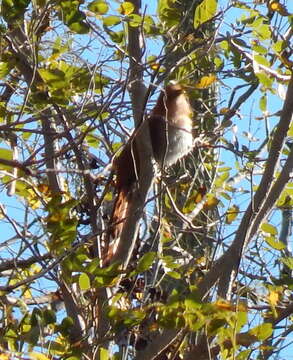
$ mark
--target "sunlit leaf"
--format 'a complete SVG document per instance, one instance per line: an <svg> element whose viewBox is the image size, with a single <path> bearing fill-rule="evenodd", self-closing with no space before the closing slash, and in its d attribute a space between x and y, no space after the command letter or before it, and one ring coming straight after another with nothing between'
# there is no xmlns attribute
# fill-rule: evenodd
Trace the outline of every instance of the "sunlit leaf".
<svg viewBox="0 0 293 360"><path fill-rule="evenodd" d="M103 18L103 22L104 26L110 26L110 27L118 24L121 23L121 19L117 16L108 16Z"/></svg>
<svg viewBox="0 0 293 360"><path fill-rule="evenodd" d="M292 270L293 270L293 257L282 257L284 258L280 258L281 262L285 265Z"/></svg>
<svg viewBox="0 0 293 360"><path fill-rule="evenodd" d="M271 235L277 235L278 231L277 231L276 227L268 223L262 223L260 227L260 228L262 231Z"/></svg>
<svg viewBox="0 0 293 360"><path fill-rule="evenodd" d="M211 210L213 209L218 205L219 201L215 196L211 194L207 194L207 200L204 205L204 209L207 210Z"/></svg>
<svg viewBox="0 0 293 360"><path fill-rule="evenodd" d="M286 247L286 246L283 242L275 240L275 238L273 237L266 237L264 238L267 244L270 245L273 249L278 250L280 251L285 249Z"/></svg>
<svg viewBox="0 0 293 360"><path fill-rule="evenodd" d="M268 75L263 72L257 72L256 75L262 85L265 86L265 87L270 89L272 86L274 80L268 76Z"/></svg>
<svg viewBox="0 0 293 360"><path fill-rule="evenodd" d="M13 154L12 150L4 148L0 148L0 158L6 160L12 160L13 158ZM6 170L11 169L11 166L1 164L1 161L0 163L0 169L4 169Z"/></svg>
<svg viewBox="0 0 293 360"><path fill-rule="evenodd" d="M217 77L215 75L212 75L208 76L203 76L195 85L196 88L198 89L202 89L207 88L216 81Z"/></svg>
<svg viewBox="0 0 293 360"><path fill-rule="evenodd" d="M31 352L28 354L30 359L33 360L50 360L50 358L45 355L41 353L33 352Z"/></svg>
<svg viewBox="0 0 293 360"><path fill-rule="evenodd" d="M272 324L270 323L266 323L259 325L249 331L249 334L256 336L260 341L262 341L266 339L271 335L273 331Z"/></svg>
<svg viewBox="0 0 293 360"><path fill-rule="evenodd" d="M141 16L137 14L132 14L128 16L128 22L131 27L137 27L141 25L142 21L143 20Z"/></svg>
<svg viewBox="0 0 293 360"><path fill-rule="evenodd" d="M277 12L281 15L284 16L289 16L290 14L284 5L282 4L278 1L273 1L269 2L269 7L272 11Z"/></svg>
<svg viewBox="0 0 293 360"><path fill-rule="evenodd" d="M231 108L224 107L219 110L220 114L226 115L225 114L229 113L230 109Z"/></svg>
<svg viewBox="0 0 293 360"><path fill-rule="evenodd" d="M181 274L175 271L171 271L167 272L167 275L175 279L179 279L181 278Z"/></svg>
<svg viewBox="0 0 293 360"><path fill-rule="evenodd" d="M286 46L286 41L282 40L279 40L277 41L272 44L272 48L276 53L280 53Z"/></svg>
<svg viewBox="0 0 293 360"><path fill-rule="evenodd" d="M56 68L54 69L39 69L39 73L40 73L44 81L48 83L54 89L62 88L66 85L65 74L64 72Z"/></svg>
<svg viewBox="0 0 293 360"><path fill-rule="evenodd" d="M135 8L133 3L131 2L126 1L124 2L119 6L118 11L120 14L125 15L129 15L133 12Z"/></svg>
<svg viewBox="0 0 293 360"><path fill-rule="evenodd" d="M180 14L177 9L175 4L177 0L159 0L158 3L157 11L159 15L161 21L169 27L171 27L179 23L180 19Z"/></svg>
<svg viewBox="0 0 293 360"><path fill-rule="evenodd" d="M254 58L254 62L255 60L258 64L263 65L269 68L270 67L270 63L264 56L258 55L254 55L253 60Z"/></svg>
<svg viewBox="0 0 293 360"><path fill-rule="evenodd" d="M78 280L78 284L79 282L80 289L85 291L89 289L90 289L91 286L89 277L88 276L86 273L82 273L79 277Z"/></svg>
<svg viewBox="0 0 293 360"><path fill-rule="evenodd" d="M109 350L105 348L101 347L100 350L100 355L99 359L102 360L108 360L110 359Z"/></svg>
<svg viewBox="0 0 293 360"><path fill-rule="evenodd" d="M270 291L268 297L268 299L270 303L272 306L276 306L279 300L279 293L276 291Z"/></svg>
<svg viewBox="0 0 293 360"><path fill-rule="evenodd" d="M1 354L0 355L0 360L11 360L11 358L10 354L7 354L3 353Z"/></svg>
<svg viewBox="0 0 293 360"><path fill-rule="evenodd" d="M153 70L158 70L160 68L160 64L158 63L151 63L150 68Z"/></svg>
<svg viewBox="0 0 293 360"><path fill-rule="evenodd" d="M261 111L265 112L267 109L267 97L265 93L263 96L262 95L259 101L259 106Z"/></svg>
<svg viewBox="0 0 293 360"><path fill-rule="evenodd" d="M2 79L7 75L8 75L11 69L11 68L7 62L0 62L0 79Z"/></svg>
<svg viewBox="0 0 293 360"><path fill-rule="evenodd" d="M214 304L218 309L230 311L235 311L236 309L235 304L233 304L228 301L226 301L222 299L219 300Z"/></svg>
<svg viewBox="0 0 293 360"><path fill-rule="evenodd" d="M109 7L107 3L105 1L101 0L96 0L91 2L90 2L88 6L88 9L92 12L98 15L103 15L107 13L109 9Z"/></svg>
<svg viewBox="0 0 293 360"><path fill-rule="evenodd" d="M239 213L239 207L237 205L233 205L233 206L229 208L226 214L226 224L231 224L237 217Z"/></svg>
<svg viewBox="0 0 293 360"><path fill-rule="evenodd" d="M261 46L261 45L257 43L257 44L252 46L252 49L253 51L258 53L259 54L267 55L268 51L268 49L263 46Z"/></svg>
<svg viewBox="0 0 293 360"><path fill-rule="evenodd" d="M196 6L194 17L194 21L193 25L196 30L199 26L213 18L215 16L217 9L217 0L203 0L200 4Z"/></svg>
<svg viewBox="0 0 293 360"><path fill-rule="evenodd" d="M154 252L147 252L149 253L145 253L140 259L137 266L136 270L139 272L143 272L149 269L153 262L156 256L156 253Z"/></svg>

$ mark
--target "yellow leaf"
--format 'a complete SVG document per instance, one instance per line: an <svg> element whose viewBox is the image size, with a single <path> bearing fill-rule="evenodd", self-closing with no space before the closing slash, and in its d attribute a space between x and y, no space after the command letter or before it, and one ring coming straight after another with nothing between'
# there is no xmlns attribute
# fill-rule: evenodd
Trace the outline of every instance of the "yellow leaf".
<svg viewBox="0 0 293 360"><path fill-rule="evenodd" d="M279 293L275 291L271 291L268 296L269 301L272 306L276 306L278 302L279 298Z"/></svg>
<svg viewBox="0 0 293 360"><path fill-rule="evenodd" d="M233 206L229 208L226 214L226 224L231 224L237 217L239 213L239 207L235 205L233 205Z"/></svg>
<svg viewBox="0 0 293 360"><path fill-rule="evenodd" d="M10 355L3 353L1 354L0 355L0 360L10 360L10 358L11 360Z"/></svg>
<svg viewBox="0 0 293 360"><path fill-rule="evenodd" d="M131 2L126 1L122 3L117 11L123 15L129 15L133 12L135 8L133 3Z"/></svg>
<svg viewBox="0 0 293 360"><path fill-rule="evenodd" d="M41 202L38 198L34 190L32 189L28 189L28 193L29 193L26 199L29 206L34 210L40 207L41 206Z"/></svg>
<svg viewBox="0 0 293 360"><path fill-rule="evenodd" d="M219 112L221 112L219 113L224 115L227 114L230 110L230 109L226 107L222 107L224 108L221 108Z"/></svg>
<svg viewBox="0 0 293 360"><path fill-rule="evenodd" d="M218 300L215 304L216 307L223 310L235 311L235 305L230 303L231 302L228 302L224 300Z"/></svg>
<svg viewBox="0 0 293 360"><path fill-rule="evenodd" d="M199 265L204 266L207 264L207 260L206 257L200 257L201 258L197 258L195 261L195 263ZM192 271L194 270L193 268Z"/></svg>
<svg viewBox="0 0 293 360"><path fill-rule="evenodd" d="M49 357L48 357L45 355L41 353L34 352L30 352L29 354L29 358L32 360L50 360Z"/></svg>
<svg viewBox="0 0 293 360"><path fill-rule="evenodd" d="M237 311L243 312L247 312L247 306L245 302L239 302L239 304L237 306Z"/></svg>
<svg viewBox="0 0 293 360"><path fill-rule="evenodd" d="M160 64L156 63L152 63L150 66L152 70L158 70L160 66Z"/></svg>
<svg viewBox="0 0 293 360"><path fill-rule="evenodd" d="M22 296L23 297L26 299L31 299L32 298L32 294L30 290L26 290L26 292L25 290Z"/></svg>
<svg viewBox="0 0 293 360"><path fill-rule="evenodd" d="M218 205L219 201L214 195L210 194L207 195L207 200L204 205L204 210L209 210L213 209Z"/></svg>
<svg viewBox="0 0 293 360"><path fill-rule="evenodd" d="M203 76L195 85L195 87L199 89L203 89L208 87L213 83L215 82L217 78L216 77L215 75L212 75L208 76Z"/></svg>
<svg viewBox="0 0 293 360"><path fill-rule="evenodd" d="M37 186L38 191L45 195L51 195L51 190L49 186L46 184L42 183Z"/></svg>
<svg viewBox="0 0 293 360"><path fill-rule="evenodd" d="M287 10L284 5L283 5L277 1L272 1L269 5L269 7L272 11L277 12L281 15L284 16L289 16L290 14Z"/></svg>

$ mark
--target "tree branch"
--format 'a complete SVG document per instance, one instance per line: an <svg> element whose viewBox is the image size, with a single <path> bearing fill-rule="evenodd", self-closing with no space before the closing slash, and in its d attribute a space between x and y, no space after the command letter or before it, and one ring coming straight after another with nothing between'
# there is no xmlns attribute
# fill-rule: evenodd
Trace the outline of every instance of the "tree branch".
<svg viewBox="0 0 293 360"><path fill-rule="evenodd" d="M124 224L117 251L113 258L113 262L118 262L122 264L124 269L127 267L133 251L139 228L139 222L142 216L146 198L154 177L154 172L152 164L152 151L148 127L145 123L141 124L143 117L146 95L147 91L143 81L143 67L142 62L143 50L142 31L141 27L132 27L128 25L128 50L130 58L130 74L129 78L131 99L135 124L139 129L135 137L136 145L138 152L140 168L138 183L138 187L133 192L128 212L128 216ZM139 14L141 4L140 0L132 0L135 7L134 13Z"/></svg>
<svg viewBox="0 0 293 360"><path fill-rule="evenodd" d="M269 154L265 170L258 188L242 219L241 223L238 229L234 240L228 251L217 260L202 282L199 286L199 292L203 298L221 277L222 281L219 290L219 296L226 297L231 280L235 278L242 255L244 249L254 236L263 217L274 204L286 183L289 179L291 169L293 165L293 150L289 155L286 163L279 177L273 186L274 175L277 167L278 161L291 121L293 110L293 74L288 86L287 93L280 120L273 137Z"/></svg>

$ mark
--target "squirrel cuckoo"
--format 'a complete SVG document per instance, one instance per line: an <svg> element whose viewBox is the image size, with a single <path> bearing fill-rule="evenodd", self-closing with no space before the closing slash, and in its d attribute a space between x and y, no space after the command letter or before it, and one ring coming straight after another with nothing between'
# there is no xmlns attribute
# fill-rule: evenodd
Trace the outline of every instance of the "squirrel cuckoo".
<svg viewBox="0 0 293 360"><path fill-rule="evenodd" d="M161 92L155 106L147 120L149 128L153 154L156 161L161 167L170 166L185 155L191 150L193 142L192 131L192 110L188 99L182 86L178 84L170 84ZM135 136L132 141L128 142L119 156L114 159L113 166L116 176L116 185L118 193L117 197L115 201L111 221L111 228L110 233L112 238L117 239L121 234L123 226L123 222L127 216L128 205L131 200L131 196L133 185L136 182L139 175L139 160L135 144Z"/></svg>

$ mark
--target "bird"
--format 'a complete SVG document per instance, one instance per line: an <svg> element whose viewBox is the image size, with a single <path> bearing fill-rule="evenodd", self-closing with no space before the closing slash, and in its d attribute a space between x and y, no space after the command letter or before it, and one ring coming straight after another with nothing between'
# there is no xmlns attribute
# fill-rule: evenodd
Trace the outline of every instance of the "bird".
<svg viewBox="0 0 293 360"><path fill-rule="evenodd" d="M192 120L193 112L187 95L183 86L179 84L170 83L162 90L154 107L147 119L147 124L149 127L153 156L160 168L164 168L169 167L177 162L181 158L188 154L193 146L192 125ZM138 153L136 147L135 135L125 146L119 156L115 157L113 164L113 168L116 175L116 183L117 195L114 204L112 214L110 220L110 235L112 239L117 239L121 234L129 205L134 185L138 180L140 169ZM115 251L112 248L111 253Z"/></svg>

